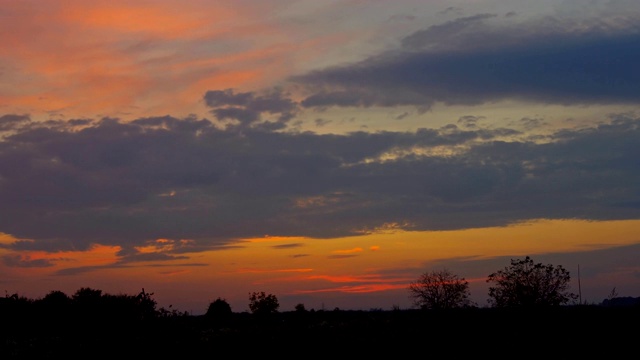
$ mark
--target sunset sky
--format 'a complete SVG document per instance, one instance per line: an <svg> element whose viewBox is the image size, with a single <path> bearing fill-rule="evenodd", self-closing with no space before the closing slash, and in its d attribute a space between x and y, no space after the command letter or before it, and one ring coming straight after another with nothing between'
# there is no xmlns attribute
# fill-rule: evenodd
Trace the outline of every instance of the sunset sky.
<svg viewBox="0 0 640 360"><path fill-rule="evenodd" d="M189 0L96 0L0 0L0 291L37 299L56 289L71 295L84 286L112 294L150 292L161 307L201 314L214 299L224 298L236 312L248 311L249 293L262 291L276 295L284 312L301 303L308 309L385 309L413 307L406 288L424 272L445 269L469 281L472 298L479 306L487 306L488 275L527 255L537 263L561 265L572 275L571 290L585 302L599 303L611 295L640 297L640 2L636 0Z"/></svg>

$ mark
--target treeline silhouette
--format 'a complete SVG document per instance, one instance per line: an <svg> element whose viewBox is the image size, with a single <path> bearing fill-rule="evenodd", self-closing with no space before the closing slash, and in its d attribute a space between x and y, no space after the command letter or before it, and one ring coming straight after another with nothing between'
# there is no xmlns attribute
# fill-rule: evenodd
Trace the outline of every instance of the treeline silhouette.
<svg viewBox="0 0 640 360"><path fill-rule="evenodd" d="M451 356L458 357L468 354L506 354L513 348L532 356L594 354L601 350L609 356L623 350L637 351L640 298L620 298L594 305L578 304L562 306L522 308L489 308L469 307L446 309L372 309L368 311L306 309L301 303L291 311L279 311L275 295L256 292L249 296L251 312L233 312L224 299L219 298L209 304L206 315L194 315L174 309L158 308L152 294L143 290L135 295L122 294L114 295L90 288L81 288L71 296L59 291L53 291L39 299L31 299L15 294L0 297L0 359L89 358L171 357L190 358L219 355L244 356L275 355L298 358L343 355L370 356L392 352L395 356L410 356L417 349L448 347Z"/></svg>

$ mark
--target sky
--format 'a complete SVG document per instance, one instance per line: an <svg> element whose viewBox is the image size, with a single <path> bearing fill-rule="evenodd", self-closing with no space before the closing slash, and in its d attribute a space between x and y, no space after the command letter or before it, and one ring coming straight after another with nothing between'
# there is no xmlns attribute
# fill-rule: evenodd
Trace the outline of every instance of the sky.
<svg viewBox="0 0 640 360"><path fill-rule="evenodd" d="M302 304L308 309L411 309L408 286L423 273L445 269L468 282L473 302L487 306L488 275L509 266L511 260L530 256L535 262L563 267L571 273L571 290L585 303L598 303L611 296L640 296L640 4L635 0L323 0L158 0L98 1L0 0L0 290L36 299L56 290L71 295L84 286L112 294L150 292L160 307L202 314L216 298L226 299L235 312L248 311L250 292L276 294L283 312Z"/></svg>

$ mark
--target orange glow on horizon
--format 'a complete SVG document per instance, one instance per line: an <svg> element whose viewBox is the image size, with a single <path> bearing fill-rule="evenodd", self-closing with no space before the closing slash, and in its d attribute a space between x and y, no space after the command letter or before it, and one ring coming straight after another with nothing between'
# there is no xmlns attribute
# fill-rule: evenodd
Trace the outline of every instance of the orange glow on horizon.
<svg viewBox="0 0 640 360"><path fill-rule="evenodd" d="M366 285L344 286L340 287L319 289L307 290L296 290L291 293L298 294L302 294L325 293L331 292L344 293L369 293L385 291L403 289L407 289L407 284L374 284L370 285Z"/></svg>
<svg viewBox="0 0 640 360"><path fill-rule="evenodd" d="M244 269L240 269L234 272L239 274L254 273L288 273L292 272L296 273L303 272L311 272L315 270L310 268L296 269L250 269L246 268Z"/></svg>
<svg viewBox="0 0 640 360"><path fill-rule="evenodd" d="M19 256L22 261L47 259L49 267L18 267L0 263L0 268L10 281L5 283L10 291L12 284L23 287L28 283L33 289L50 290L47 279L61 270L82 270L72 276L57 276L55 288L77 289L79 283L111 291L139 291L140 286L154 290L158 295L175 297L192 296L206 302L208 298L217 296L243 298L249 291L264 290L278 295L309 294L351 294L402 291L422 272L449 259L461 262L498 257L567 252L583 252L628 244L637 244L640 221L618 221L598 222L541 220L507 227L429 232L407 232L399 231L330 239L313 239L301 237L271 236L243 239L237 245L204 252L189 252L170 250L172 246L181 246L179 241L162 238L154 240L137 249L143 253L164 252L168 258L141 262L119 263L118 246L96 246L87 251L46 253L41 251L19 251L8 248L1 249L3 256ZM487 278L483 274L464 278L470 283L482 287ZM8 246L15 239L5 234L0 236L0 242ZM634 269L623 269L618 276L627 278ZM332 258L327 255L346 250L344 257ZM374 251L355 251L355 257L353 249L377 249ZM180 295L171 293L177 287L181 289Z"/></svg>
<svg viewBox="0 0 640 360"><path fill-rule="evenodd" d="M187 274L191 273L191 271L185 270L174 270L170 271L164 271L159 273L166 276L174 276Z"/></svg>
<svg viewBox="0 0 640 360"><path fill-rule="evenodd" d="M348 275L335 276L329 275L315 275L313 276L306 277L306 279L311 280L324 280L335 283L354 282L364 282L368 283L375 282L391 282L404 281L407 279L399 279L397 278L389 279L382 277L379 275L358 275L360 276Z"/></svg>

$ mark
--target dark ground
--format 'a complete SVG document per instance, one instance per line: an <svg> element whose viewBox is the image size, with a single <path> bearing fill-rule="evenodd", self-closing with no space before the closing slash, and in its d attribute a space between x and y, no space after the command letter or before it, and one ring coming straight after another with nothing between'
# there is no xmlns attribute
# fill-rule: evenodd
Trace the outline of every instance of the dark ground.
<svg viewBox="0 0 640 360"><path fill-rule="evenodd" d="M609 307L584 305L532 310L524 310L480 308L443 311L397 310L383 311L318 311L284 312L261 317L246 313L232 313L228 319L183 315L133 320L109 314L71 317L60 314L17 317L2 313L0 336L0 359L44 359L61 358L104 359L141 357L145 358L212 359L222 357L276 356L282 358L319 358L348 356L369 357L461 358L465 357L522 358L557 358L600 357L611 358L621 356L635 360L640 355L640 307Z"/></svg>

